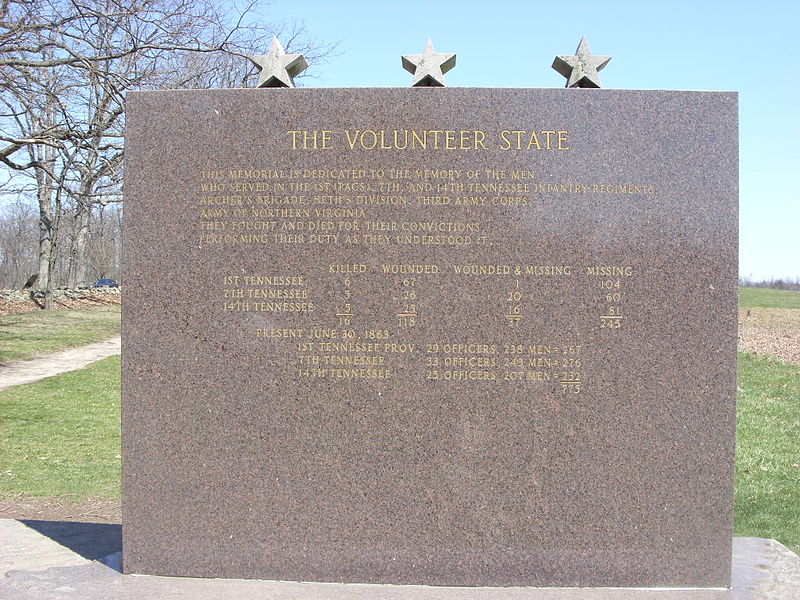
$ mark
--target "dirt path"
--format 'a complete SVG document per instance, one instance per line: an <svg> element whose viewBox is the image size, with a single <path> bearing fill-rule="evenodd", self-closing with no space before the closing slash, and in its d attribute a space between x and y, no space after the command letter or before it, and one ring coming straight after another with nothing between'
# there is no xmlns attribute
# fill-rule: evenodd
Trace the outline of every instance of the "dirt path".
<svg viewBox="0 0 800 600"><path fill-rule="evenodd" d="M739 308L739 351L771 356L800 365L800 310L792 309L766 308Z"/></svg>
<svg viewBox="0 0 800 600"><path fill-rule="evenodd" d="M58 374L83 368L93 362L120 353L121 343L121 337L114 338L45 356L39 357L29 361L14 361L4 364L0 369L0 390L13 386L29 383Z"/></svg>
<svg viewBox="0 0 800 600"><path fill-rule="evenodd" d="M121 501L102 498L90 498L80 501L76 501L63 497L48 497L18 497L0 498L0 518L29 519L56 521L75 521L105 523L121 523Z"/></svg>

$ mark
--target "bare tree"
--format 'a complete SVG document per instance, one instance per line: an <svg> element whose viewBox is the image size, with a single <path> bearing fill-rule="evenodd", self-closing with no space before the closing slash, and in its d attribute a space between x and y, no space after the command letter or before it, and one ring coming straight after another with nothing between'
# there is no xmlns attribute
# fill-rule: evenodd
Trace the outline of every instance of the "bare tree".
<svg viewBox="0 0 800 600"><path fill-rule="evenodd" d="M38 219L35 210L28 204L21 202L15 202L6 207L0 214L0 287L7 288L20 288L31 275L37 273L37 227Z"/></svg>
<svg viewBox="0 0 800 600"><path fill-rule="evenodd" d="M1 160L17 171L27 171L34 182L35 195L39 210L39 261L37 286L50 290L50 273L52 268L55 237L60 216L61 185L64 173L64 162L59 160L59 151L63 150L65 138L62 115L64 111L63 99L69 95L63 86L61 74L54 70L49 70L39 73L26 68L20 68L15 71L15 80L8 80L6 71L0 71L3 93L0 98L5 107L3 123L16 132L16 138L10 142L9 147L17 147L18 155L24 157L24 162L13 162L8 152ZM21 143L21 140L36 140L30 143Z"/></svg>
<svg viewBox="0 0 800 600"><path fill-rule="evenodd" d="M59 231L60 220L68 214L74 220L69 242L68 285L86 281L86 249L94 207L121 200L125 93L131 90L177 87L217 87L246 84L255 73L245 55L263 51L272 33L282 33L289 49L305 52L311 62L331 52L332 47L313 42L300 27L289 26L279 30L245 24L246 17L255 15L256 3L252 1L236 14L222 14L219 3L205 0L0 0L0 162L10 171L29 173L35 182L40 221L38 288L50 290L53 284L51 274L58 245L67 241Z"/></svg>
<svg viewBox="0 0 800 600"><path fill-rule="evenodd" d="M104 206L95 207L90 226L86 249L87 259L87 268L93 280L105 278L120 279L122 208L121 202Z"/></svg>

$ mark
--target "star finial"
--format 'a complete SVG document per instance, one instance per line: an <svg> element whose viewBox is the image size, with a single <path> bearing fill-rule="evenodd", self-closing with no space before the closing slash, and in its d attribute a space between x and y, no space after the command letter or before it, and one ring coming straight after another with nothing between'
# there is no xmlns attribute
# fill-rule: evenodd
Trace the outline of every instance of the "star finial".
<svg viewBox="0 0 800 600"><path fill-rule="evenodd" d="M585 37L582 37L574 56L566 55L557 56L551 67L568 79L566 87L601 88L598 72L606 66L611 59L611 56L591 55L588 43Z"/></svg>
<svg viewBox="0 0 800 600"><path fill-rule="evenodd" d="M261 70L257 87L295 87L293 79L309 67L301 54L286 54L277 37L273 36L271 47L266 55L247 57Z"/></svg>
<svg viewBox="0 0 800 600"><path fill-rule="evenodd" d="M456 53L436 53L429 37L423 54L407 55L402 56L402 66L414 75L412 87L423 86L444 86L444 74L453 68L456 62Z"/></svg>

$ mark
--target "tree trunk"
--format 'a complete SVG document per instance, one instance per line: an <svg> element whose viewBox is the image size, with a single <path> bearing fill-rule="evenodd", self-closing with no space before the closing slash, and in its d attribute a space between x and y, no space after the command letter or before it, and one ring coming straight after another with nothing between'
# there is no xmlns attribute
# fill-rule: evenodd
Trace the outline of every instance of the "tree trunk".
<svg viewBox="0 0 800 600"><path fill-rule="evenodd" d="M70 256L69 276L67 285L73 288L86 283L86 263L87 259L86 246L88 235L88 231L90 224L91 206L79 198L76 208L75 222L76 224Z"/></svg>
<svg viewBox="0 0 800 600"><path fill-rule="evenodd" d="M42 211L40 223L39 252L39 274L36 287L45 292L45 310L51 310L53 307L51 275L53 252L53 230L49 215L45 215Z"/></svg>
<svg viewBox="0 0 800 600"><path fill-rule="evenodd" d="M37 289L45 291L45 310L51 310L53 306L51 274L52 270L54 247L54 229L52 209L52 201L53 181L50 174L55 166L55 160L53 148L43 145L42 156L42 162L47 168L36 167L37 191L39 210L39 252Z"/></svg>

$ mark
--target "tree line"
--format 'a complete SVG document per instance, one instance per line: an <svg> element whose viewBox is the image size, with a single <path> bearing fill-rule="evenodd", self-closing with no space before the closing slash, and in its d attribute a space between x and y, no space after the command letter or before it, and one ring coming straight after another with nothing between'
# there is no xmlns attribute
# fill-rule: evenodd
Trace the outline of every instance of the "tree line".
<svg viewBox="0 0 800 600"><path fill-rule="evenodd" d="M251 86L257 73L245 56L265 53L272 35L279 35L288 52L302 52L310 64L329 55L334 47L314 40L297 24L268 24L263 15L264 6L255 1L238 6L205 0L0 0L0 199L6 208L0 213L0 287L18 287L35 274L34 288L44 290L48 307L52 305L50 290L59 285L76 286L103 277L118 277L123 199L125 96L131 90L231 87Z"/></svg>
<svg viewBox="0 0 800 600"><path fill-rule="evenodd" d="M85 281L78 281L75 272L76 263L69 251L75 248L76 229L80 222L68 210L64 211L57 232L60 243L53 244L51 262L51 279L53 286L90 284L100 279L109 278L121 281L122 203L92 206L83 246ZM20 289L29 281L32 275L38 275L38 247L39 215L33 204L20 201L8 205L0 210L0 289ZM32 283L32 289L39 288L38 281Z"/></svg>
<svg viewBox="0 0 800 600"><path fill-rule="evenodd" d="M800 291L800 277L795 277L763 279L756 279L751 276L741 276L739 279L739 285L743 287L753 287L774 289L785 290Z"/></svg>

